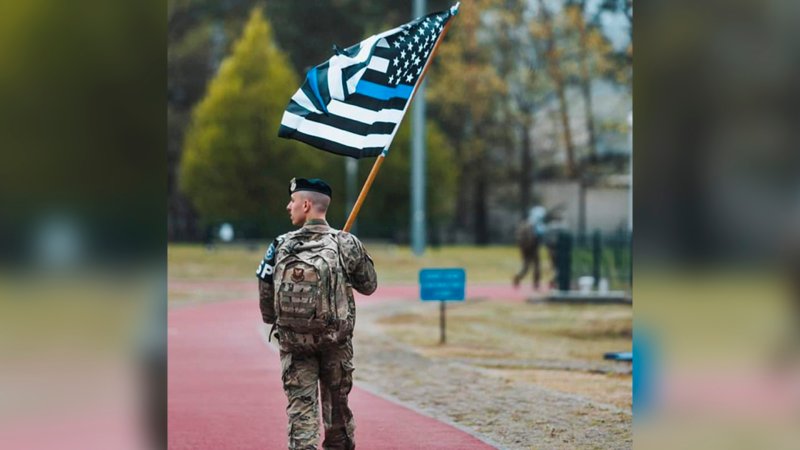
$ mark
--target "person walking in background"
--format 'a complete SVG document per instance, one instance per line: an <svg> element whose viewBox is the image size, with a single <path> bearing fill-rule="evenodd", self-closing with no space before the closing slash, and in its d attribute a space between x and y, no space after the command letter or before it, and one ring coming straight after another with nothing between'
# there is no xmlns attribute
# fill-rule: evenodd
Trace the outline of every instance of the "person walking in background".
<svg viewBox="0 0 800 450"><path fill-rule="evenodd" d="M513 278L513 286L518 289L521 280L527 273L530 266L533 266L533 286L534 290L538 290L540 285L541 271L539 248L546 231L546 225L544 221L547 214L546 209L542 206L535 206L530 209L527 219L520 222L516 231L516 238L517 244L520 249L523 265L522 269Z"/></svg>
<svg viewBox="0 0 800 450"><path fill-rule="evenodd" d="M557 269L555 248L556 240L556 234L550 224L559 220L558 213L564 206L560 205L549 211L543 206L538 205L531 208L527 218L519 223L515 233L523 264L522 268L513 278L513 284L516 289L532 265L533 271L533 290L540 290L541 272L540 249L541 245L545 245L551 260L551 266L554 274L553 280Z"/></svg>
<svg viewBox="0 0 800 450"><path fill-rule="evenodd" d="M283 387L288 399L288 449L317 450L319 439L318 391L322 405L322 420L325 431L323 449L354 449L355 422L347 400L352 387L353 357L352 337L355 321L355 305L352 289L368 296L377 289L377 279L373 262L359 239L349 233L331 228L326 221L326 213L331 201L332 189L321 179L293 178L290 183L290 200L286 208L292 224L301 228L282 235L273 241L258 268L260 310L264 323L273 325L268 335L277 338L280 351Z"/></svg>

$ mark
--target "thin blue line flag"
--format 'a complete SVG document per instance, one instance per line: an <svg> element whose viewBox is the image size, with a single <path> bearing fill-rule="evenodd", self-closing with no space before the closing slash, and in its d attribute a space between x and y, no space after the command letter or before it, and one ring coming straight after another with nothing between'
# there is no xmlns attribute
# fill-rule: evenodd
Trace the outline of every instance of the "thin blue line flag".
<svg viewBox="0 0 800 450"><path fill-rule="evenodd" d="M437 42L441 37L446 24L459 11L457 4L448 10L421 17L401 26L370 37L360 43L346 49L334 48L335 56L308 72L304 83L291 99L283 115L279 132L280 137L298 140L323 150L356 158L377 156L387 150L402 119L410 99Z"/></svg>

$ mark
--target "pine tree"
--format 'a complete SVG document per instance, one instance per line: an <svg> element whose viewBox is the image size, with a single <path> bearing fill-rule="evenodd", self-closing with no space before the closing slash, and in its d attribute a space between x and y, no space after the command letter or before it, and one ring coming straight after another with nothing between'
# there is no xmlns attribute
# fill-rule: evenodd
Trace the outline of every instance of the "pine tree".
<svg viewBox="0 0 800 450"><path fill-rule="evenodd" d="M260 8L254 8L241 37L235 44L231 55L222 62L218 72L209 85L206 95L193 111L192 122L186 138L181 166L180 185L205 221L227 220L245 222L249 225L257 225L261 232L276 228L275 220L268 221L268 217L285 217L286 190L291 177L315 172L321 165L320 159L296 142L277 138L277 133L282 115L287 103L299 84L286 56L274 43L271 29Z"/></svg>

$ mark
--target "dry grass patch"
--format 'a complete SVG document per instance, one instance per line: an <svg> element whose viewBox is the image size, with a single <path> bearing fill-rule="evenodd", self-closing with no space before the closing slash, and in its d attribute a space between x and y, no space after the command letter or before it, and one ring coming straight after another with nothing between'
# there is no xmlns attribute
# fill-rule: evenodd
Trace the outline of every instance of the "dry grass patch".
<svg viewBox="0 0 800 450"><path fill-rule="evenodd" d="M395 315L384 316L376 322L393 338L416 349L419 353L431 359L454 360L489 371L510 383L522 383L533 384L561 392L578 395L623 409L631 409L631 377L629 364L602 360L603 354L612 351L629 351L631 347L632 309L626 305L560 305L483 302L466 302L462 304L447 304L447 344L439 345L439 311L436 303L411 305Z"/></svg>
<svg viewBox="0 0 800 450"><path fill-rule="evenodd" d="M499 369L498 374L512 382L523 382L535 384L561 392L580 395L602 403L613 405L621 409L630 409L632 405L631 388L632 378L630 374L604 374L557 370L518 369L513 370Z"/></svg>
<svg viewBox="0 0 800 450"><path fill-rule="evenodd" d="M400 341L436 356L471 356L492 353L515 359L570 360L585 360L600 361L604 352L631 350L632 309L625 305L559 305L486 302L467 303L461 304L449 304L446 313L447 345L439 346L439 318L438 305L434 303L415 305L400 315L386 316L378 321L390 335Z"/></svg>

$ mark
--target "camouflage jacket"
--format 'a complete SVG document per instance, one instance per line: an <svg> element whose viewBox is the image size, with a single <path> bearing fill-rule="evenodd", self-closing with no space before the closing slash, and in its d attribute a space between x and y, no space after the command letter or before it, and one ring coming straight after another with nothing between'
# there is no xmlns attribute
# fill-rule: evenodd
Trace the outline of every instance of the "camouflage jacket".
<svg viewBox="0 0 800 450"><path fill-rule="evenodd" d="M305 225L297 230L286 233L275 239L266 252L256 274L259 280L259 303L263 322L270 324L274 323L276 319L275 304L275 293L273 277L275 258L279 246L290 245L294 242L306 242L318 239L326 232L332 229L327 224L320 221ZM358 238L347 232L339 231L337 237L344 267L348 282L348 292L352 288L365 295L371 295L377 288L377 278L373 262L371 258Z"/></svg>

